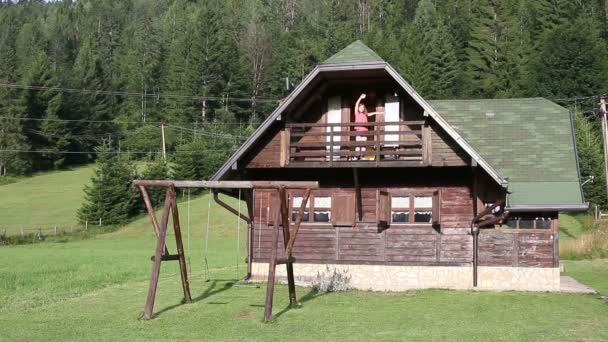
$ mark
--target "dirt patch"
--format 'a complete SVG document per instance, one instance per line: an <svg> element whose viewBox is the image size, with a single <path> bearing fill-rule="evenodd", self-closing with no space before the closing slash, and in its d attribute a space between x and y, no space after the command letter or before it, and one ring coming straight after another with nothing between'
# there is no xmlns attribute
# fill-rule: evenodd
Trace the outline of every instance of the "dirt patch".
<svg viewBox="0 0 608 342"><path fill-rule="evenodd" d="M240 311L238 315L238 319L246 320L249 319L253 319L255 315L253 312L249 311Z"/></svg>

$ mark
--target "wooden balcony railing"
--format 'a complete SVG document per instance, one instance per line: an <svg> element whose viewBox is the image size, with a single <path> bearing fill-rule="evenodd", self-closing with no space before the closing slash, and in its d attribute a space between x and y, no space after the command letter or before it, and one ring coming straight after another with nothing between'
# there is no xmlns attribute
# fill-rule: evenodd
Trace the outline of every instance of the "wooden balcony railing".
<svg viewBox="0 0 608 342"><path fill-rule="evenodd" d="M390 164L398 166L418 166L427 165L430 134L429 128L424 121L401 121L403 122L355 123L286 123L283 151L284 165L289 166L307 166L314 167L347 166L353 164L362 166ZM368 131L356 131L354 127L367 127Z"/></svg>

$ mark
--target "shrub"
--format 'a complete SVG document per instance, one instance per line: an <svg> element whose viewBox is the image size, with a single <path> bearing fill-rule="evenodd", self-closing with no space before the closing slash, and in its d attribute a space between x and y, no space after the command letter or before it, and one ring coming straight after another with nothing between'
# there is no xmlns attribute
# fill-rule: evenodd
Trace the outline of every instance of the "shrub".
<svg viewBox="0 0 608 342"><path fill-rule="evenodd" d="M335 292L346 291L352 288L350 285L350 280L351 278L346 271L341 271L335 268L331 269L327 266L325 272L318 272L315 280L312 285L313 289L319 292Z"/></svg>

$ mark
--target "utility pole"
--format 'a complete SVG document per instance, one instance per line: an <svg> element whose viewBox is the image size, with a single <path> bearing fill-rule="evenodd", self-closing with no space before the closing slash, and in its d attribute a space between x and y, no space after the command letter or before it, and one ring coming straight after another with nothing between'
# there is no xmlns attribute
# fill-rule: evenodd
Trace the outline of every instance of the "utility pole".
<svg viewBox="0 0 608 342"><path fill-rule="evenodd" d="M166 151L165 134L164 127L165 127L164 123L161 123L161 127L162 145L162 152L163 160L166 164Z"/></svg>
<svg viewBox="0 0 608 342"><path fill-rule="evenodd" d="M600 99L601 115L602 125L603 147L604 161L606 181L607 191L606 195L608 196L608 119L607 104L606 97L602 96Z"/></svg>

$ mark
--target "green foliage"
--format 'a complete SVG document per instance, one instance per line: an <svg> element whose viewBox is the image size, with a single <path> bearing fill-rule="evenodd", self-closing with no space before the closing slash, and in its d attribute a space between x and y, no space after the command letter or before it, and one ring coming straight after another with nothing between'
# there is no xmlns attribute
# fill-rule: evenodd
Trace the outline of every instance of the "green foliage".
<svg viewBox="0 0 608 342"><path fill-rule="evenodd" d="M152 134L160 122L194 129L213 122L227 124L255 124L260 122L277 106L275 102L260 103L225 101L228 97L281 99L287 94L283 84L286 76L296 85L318 63L357 39L361 39L401 72L427 98L515 97L522 96L569 97L604 93L607 58L604 53L608 33L604 27L608 4L599 1L529 0L404 0L353 1L337 0L208 0L139 1L84 0L80 1L33 1L3 2L0 18L0 83L15 83L35 87L61 87L73 90L67 93L0 87L0 164L13 176L94 161L94 150L102 138L111 137L113 147L126 151L159 151L159 135ZM168 151L173 152L177 144L189 143L192 139L183 135L168 142ZM129 96L79 92L78 89L129 92ZM152 154L134 154L139 159L151 159ZM210 97L214 99L193 99L188 96Z"/></svg>
<svg viewBox="0 0 608 342"><path fill-rule="evenodd" d="M587 180L590 176L594 177L593 182L587 182L583 187L585 199L593 205L598 205L603 208L607 208L606 184L606 180L604 168L604 160L600 128L598 124L593 119L586 117L580 112L575 112L575 118L576 138L579 160L580 171L582 179Z"/></svg>
<svg viewBox="0 0 608 342"><path fill-rule="evenodd" d="M213 175L222 165L230 155L230 154L236 147L235 143L228 140L209 137L211 138L203 137L182 145L178 146L172 160L175 166L173 168L173 176L175 179L192 180L205 180L210 179Z"/></svg>
<svg viewBox="0 0 608 342"><path fill-rule="evenodd" d="M551 97L571 97L579 95L590 95L604 92L606 88L604 75L608 72L608 61L605 57L606 46L600 38L597 30L586 20L580 19L573 23L568 23L546 33L541 40L539 46L539 52L536 56L531 68L531 80L530 91L535 94Z"/></svg>
<svg viewBox="0 0 608 342"><path fill-rule="evenodd" d="M132 187L132 182L136 177L136 171L134 165L125 158L119 155L113 154L109 144L106 142L96 149L99 154L96 164L94 175L91 180L91 184L85 187L85 199L78 213L79 222L84 223L85 221L94 222L101 220L102 224L108 225L124 223L130 217L137 213L140 207L139 193Z"/></svg>
<svg viewBox="0 0 608 342"><path fill-rule="evenodd" d="M138 178L152 180L160 180L169 179L170 177L169 167L167 165L161 158L157 158L157 160L147 164L145 169ZM162 206L165 196L165 188L152 187L147 189L149 195L152 203L155 207Z"/></svg>

